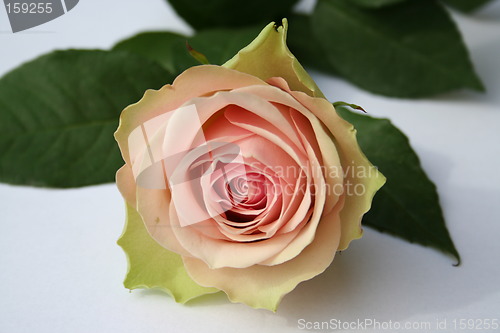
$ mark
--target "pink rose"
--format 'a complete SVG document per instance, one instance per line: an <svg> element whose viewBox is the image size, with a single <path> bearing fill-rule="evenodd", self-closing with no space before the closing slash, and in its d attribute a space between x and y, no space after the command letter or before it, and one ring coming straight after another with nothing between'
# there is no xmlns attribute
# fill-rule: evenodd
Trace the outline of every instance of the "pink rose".
<svg viewBox="0 0 500 333"><path fill-rule="evenodd" d="M361 217L369 209L374 192L383 184L384 178L366 159L358 147L353 127L338 116L333 106L320 95L319 91L293 57L291 76L268 64L262 66L248 61L255 52L283 46L285 29L275 30L269 25L255 41L224 67L207 65L190 68L176 78L172 85L167 85L157 91L149 90L142 100L124 110L116 137L126 163L117 173L117 184L129 206L138 212L149 234L158 244L182 258L183 267L191 279L199 285L223 290L232 301L275 310L281 298L299 283L323 272L331 263L337 251L345 249L351 240L361 236ZM287 60L291 55L285 46L283 53ZM279 53L273 52L278 61L284 62ZM276 61L268 57L266 62Z"/></svg>

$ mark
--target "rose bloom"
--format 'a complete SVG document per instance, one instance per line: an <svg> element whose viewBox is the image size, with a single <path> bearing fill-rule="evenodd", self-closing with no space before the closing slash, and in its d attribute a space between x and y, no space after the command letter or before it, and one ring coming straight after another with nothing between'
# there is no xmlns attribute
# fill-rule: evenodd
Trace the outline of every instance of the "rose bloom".
<svg viewBox="0 0 500 333"><path fill-rule="evenodd" d="M115 134L126 164L117 173L117 184L129 206L138 212L150 236L165 249L179 255L189 277L200 286L213 287L225 292L232 301L245 303L254 307L275 310L281 298L298 284L323 272L331 263L337 251L345 249L350 241L361 236L361 217L369 209L374 192L383 184L384 178L365 158L356 141L354 127L338 116L332 104L322 97L309 77L301 78L305 73L288 51L284 53L290 60L292 71L273 70L272 60L264 66L254 66L247 60L250 55L257 57L256 50L273 51L268 44L280 41L284 31L265 29L258 39L225 66L202 65L190 68L177 77L173 83L158 90L148 90L142 100L123 111L119 129Z"/></svg>

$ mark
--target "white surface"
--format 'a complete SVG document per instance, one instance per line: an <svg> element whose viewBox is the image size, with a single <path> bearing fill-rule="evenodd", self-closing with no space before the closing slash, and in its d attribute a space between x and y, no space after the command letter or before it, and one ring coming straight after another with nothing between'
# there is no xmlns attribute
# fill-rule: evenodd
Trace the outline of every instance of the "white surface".
<svg viewBox="0 0 500 333"><path fill-rule="evenodd" d="M488 94L460 92L422 100L392 99L371 95L342 81L314 73L318 84L330 99L351 101L364 106L371 114L388 117L408 135L430 177L437 183L449 229L464 261L460 268L452 267L452 260L438 252L367 229L363 239L352 243L350 248L336 258L333 265L323 275L302 284L284 299L276 314L228 302L223 295L206 296L185 306L177 304L164 293L153 291L135 291L131 294L121 285L126 271L126 257L115 243L122 230L125 211L120 196L113 184L74 190L47 190L0 185L0 333L37 332L282 332L300 331L297 320L314 321L373 319L378 321L429 322L436 332L436 320L447 320L448 328L452 328L452 320L462 318L500 318L500 243L498 239L500 232L500 147L500 2L473 16L457 18L479 73L488 88ZM117 40L142 30L169 29L186 32L190 29L179 20L162 0L134 1L112 1L82 0L71 12L42 26L15 35L10 32L4 9L0 7L0 74L42 53L57 48L80 47L109 47Z"/></svg>

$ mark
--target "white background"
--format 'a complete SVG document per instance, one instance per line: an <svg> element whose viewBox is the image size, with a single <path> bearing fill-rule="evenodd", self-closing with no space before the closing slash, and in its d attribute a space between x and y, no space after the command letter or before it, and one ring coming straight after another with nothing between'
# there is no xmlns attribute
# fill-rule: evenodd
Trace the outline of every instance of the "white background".
<svg viewBox="0 0 500 333"><path fill-rule="evenodd" d="M135 291L130 293L121 285L127 268L125 255L115 243L123 228L124 208L120 195L113 184L70 190L52 190L0 185L0 333L31 332L254 332L299 332L298 320L315 321L373 319L380 321L429 321L435 330L436 320L446 320L449 329L454 318L500 318L500 213L500 5L499 1L470 17L454 14L464 35L477 70L488 89L488 93L459 92L418 100L392 99L369 94L343 81L312 72L328 99L351 101L365 107L372 115L388 117L408 135L431 179L437 183L449 230L463 259L462 267L454 268L452 259L438 252L367 229L363 239L353 242L350 248L336 258L333 265L321 276L302 284L284 299L276 314L231 303L221 294L204 297L185 306L177 304L167 295L157 291ZM25 61L56 48L108 48L120 39L143 30L168 29L184 32L191 31L172 11L163 0L132 1L108 0L82 0L72 11L56 20L24 32L12 34L4 8L0 8L0 75Z"/></svg>

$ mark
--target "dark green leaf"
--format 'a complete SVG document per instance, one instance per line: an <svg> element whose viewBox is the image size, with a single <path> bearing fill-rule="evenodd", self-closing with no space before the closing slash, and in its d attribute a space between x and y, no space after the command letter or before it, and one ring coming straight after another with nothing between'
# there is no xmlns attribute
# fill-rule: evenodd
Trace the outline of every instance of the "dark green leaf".
<svg viewBox="0 0 500 333"><path fill-rule="evenodd" d="M335 70L328 60L326 53L322 47L321 43L316 39L312 31L312 23L309 15L293 14L288 18L289 24L287 43L291 51L300 62L304 66L322 71L331 74L336 74Z"/></svg>
<svg viewBox="0 0 500 333"><path fill-rule="evenodd" d="M112 48L115 50L125 51L137 54L155 61L160 64L171 73L179 73L186 68L179 66L179 63L189 63L189 67L196 65L198 63L188 55L186 48L186 42L188 37L176 33L159 31L147 32L138 34L132 37L119 42ZM182 62L179 58L183 58Z"/></svg>
<svg viewBox="0 0 500 333"><path fill-rule="evenodd" d="M230 59L240 50L249 44L252 40L256 38L264 26L262 25L255 26L236 29L213 29L201 31L191 38L189 39L189 43L193 48L202 53L209 59L212 64L221 65Z"/></svg>
<svg viewBox="0 0 500 333"><path fill-rule="evenodd" d="M334 107L349 107L353 109L362 111L366 113L366 111L361 106L354 104L341 101L337 101L332 103Z"/></svg>
<svg viewBox="0 0 500 333"><path fill-rule="evenodd" d="M281 22L282 17L286 17L297 0L259 0L245 1L223 0L168 0L176 12L188 23L197 30L219 27L231 28L244 26L258 23L262 24L266 24L272 21L276 21Z"/></svg>
<svg viewBox="0 0 500 333"><path fill-rule="evenodd" d="M440 205L436 187L421 168L420 161L410 145L407 137L388 120L375 118L352 112L344 107L338 107L337 110L343 118L353 124L358 131L357 138L361 148L368 158L386 176L387 181L374 198L371 210L363 218L363 224L400 237L409 241L436 248L455 257L460 263L460 257L447 230Z"/></svg>
<svg viewBox="0 0 500 333"><path fill-rule="evenodd" d="M485 89L476 75L459 32L446 11L439 3L431 0L409 1L375 10L365 10L353 5L347 0L319 0L313 15L313 31L327 53L329 61L341 75L362 88L380 94L399 97L421 97L440 93L460 88L470 88L481 91Z"/></svg>
<svg viewBox="0 0 500 333"><path fill-rule="evenodd" d="M14 184L55 187L75 187L114 181L116 170L123 164L113 134L118 125L119 114L125 106L138 101L147 88L158 88L171 81L172 76L157 64L137 56L122 52L70 50L52 52L23 65L5 75L0 81L0 181Z"/></svg>
<svg viewBox="0 0 500 333"><path fill-rule="evenodd" d="M192 37L188 37L177 35L167 32L145 32L118 43L113 49L122 50L141 55L156 61L161 64L167 69L176 75L188 68L200 64L189 53L186 46L186 41L195 50L203 54L213 64L221 65L231 58L241 49L250 43L259 33L263 26L234 29L213 29L201 31Z"/></svg>
<svg viewBox="0 0 500 333"><path fill-rule="evenodd" d="M491 0L444 0L444 2L457 9L464 12L471 12L477 9L478 9L487 3L493 1Z"/></svg>
<svg viewBox="0 0 500 333"><path fill-rule="evenodd" d="M385 6L391 5L404 1L409 1L407 0L350 0L350 1L359 6L370 8L379 8Z"/></svg>

